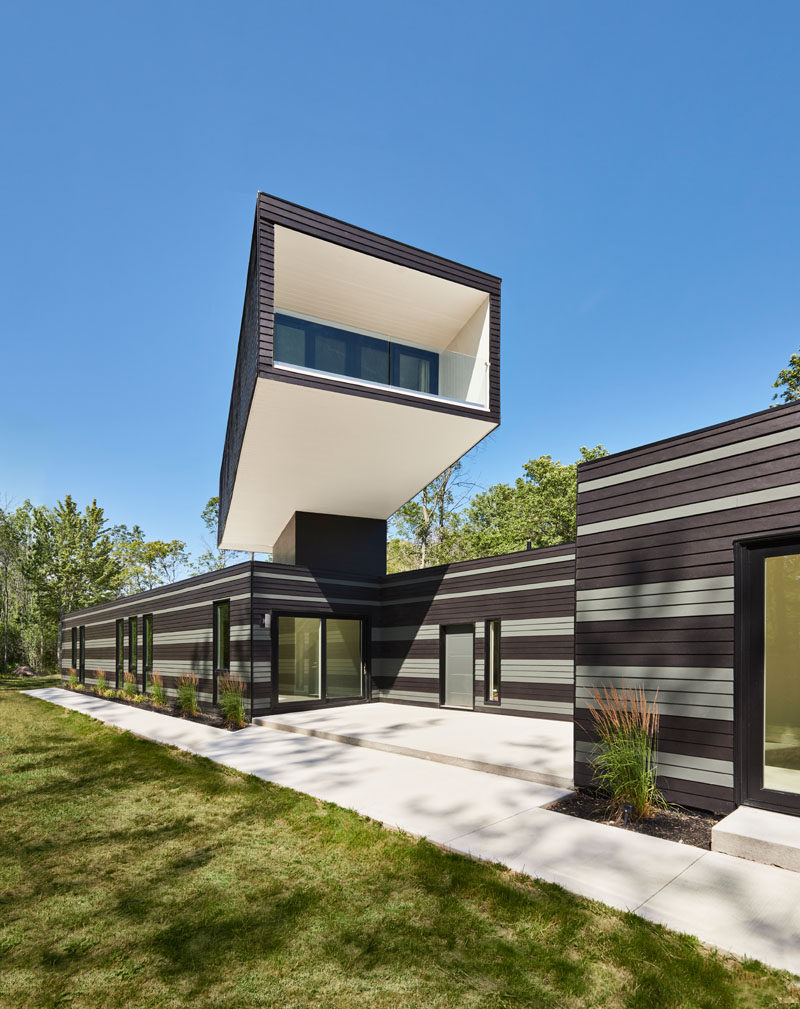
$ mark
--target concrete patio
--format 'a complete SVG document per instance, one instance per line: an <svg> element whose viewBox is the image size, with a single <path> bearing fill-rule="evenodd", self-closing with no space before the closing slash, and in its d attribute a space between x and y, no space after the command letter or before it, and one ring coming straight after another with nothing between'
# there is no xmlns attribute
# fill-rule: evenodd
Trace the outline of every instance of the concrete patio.
<svg viewBox="0 0 800 1009"><path fill-rule="evenodd" d="M267 727L495 774L567 788L573 784L573 727L570 721L495 715L476 712L378 702L270 715L254 719L254 724Z"/></svg>
<svg viewBox="0 0 800 1009"><path fill-rule="evenodd" d="M504 864L514 870L559 884L570 891L694 935L713 946L800 974L800 873L577 819L543 808L567 792L553 786L361 746L348 745L302 733L252 726L235 733L56 688L26 691L29 696L60 705L153 740L196 753L217 762L340 805L472 857ZM534 729L538 720L526 720Z"/></svg>

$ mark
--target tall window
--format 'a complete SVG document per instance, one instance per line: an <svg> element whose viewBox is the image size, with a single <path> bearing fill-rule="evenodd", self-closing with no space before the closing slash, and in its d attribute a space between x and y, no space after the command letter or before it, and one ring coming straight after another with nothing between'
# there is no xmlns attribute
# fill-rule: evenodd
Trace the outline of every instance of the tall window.
<svg viewBox="0 0 800 1009"><path fill-rule="evenodd" d="M153 614L143 616L143 683L142 687L143 693L147 688L147 675L152 672L153 664Z"/></svg>
<svg viewBox="0 0 800 1009"><path fill-rule="evenodd" d="M124 620L119 618L116 622L115 647L115 656L116 686L118 690L122 687L124 680Z"/></svg>
<svg viewBox="0 0 800 1009"><path fill-rule="evenodd" d="M273 646L277 653L277 703L297 703L361 697L363 693L363 670L362 647L363 625L361 619L280 615L273 619Z"/></svg>
<svg viewBox="0 0 800 1009"><path fill-rule="evenodd" d="M486 622L485 629L485 695L484 699L487 704L500 704L501 658L501 624L499 620L491 620Z"/></svg>
<svg viewBox="0 0 800 1009"><path fill-rule="evenodd" d="M84 682L85 678L86 644L86 629L84 625L79 628L79 655L78 659L81 682Z"/></svg>
<svg viewBox="0 0 800 1009"><path fill-rule="evenodd" d="M230 672L230 602L227 600L214 602L213 616L213 701L217 704L218 684L218 677L220 673L224 674Z"/></svg>
<svg viewBox="0 0 800 1009"><path fill-rule="evenodd" d="M78 630L76 626L71 629L71 668L78 670Z"/></svg>
<svg viewBox="0 0 800 1009"><path fill-rule="evenodd" d="M138 622L136 617L130 617L128 624L128 661L129 671L136 675L138 662L137 653Z"/></svg>

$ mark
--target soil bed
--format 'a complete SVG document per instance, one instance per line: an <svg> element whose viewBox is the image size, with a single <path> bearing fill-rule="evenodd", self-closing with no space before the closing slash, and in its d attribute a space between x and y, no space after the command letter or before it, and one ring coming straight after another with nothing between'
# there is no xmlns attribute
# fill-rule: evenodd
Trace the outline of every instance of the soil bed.
<svg viewBox="0 0 800 1009"><path fill-rule="evenodd" d="M96 697L103 700L121 704L140 709L167 715L234 732L248 726L233 726L225 721L220 713L210 713L202 710L196 715L189 715L178 709L176 705L171 703L160 706L147 699L139 701L134 701L114 695L101 694L89 686L79 690L75 690L66 683L60 683L62 688L81 694Z"/></svg>
<svg viewBox="0 0 800 1009"><path fill-rule="evenodd" d="M656 812L652 818L639 820L631 819L627 825L610 815L606 799L586 789L577 789L574 793L548 806L552 810L576 817L662 838L708 850L711 848L711 829L723 817L716 814L674 806Z"/></svg>

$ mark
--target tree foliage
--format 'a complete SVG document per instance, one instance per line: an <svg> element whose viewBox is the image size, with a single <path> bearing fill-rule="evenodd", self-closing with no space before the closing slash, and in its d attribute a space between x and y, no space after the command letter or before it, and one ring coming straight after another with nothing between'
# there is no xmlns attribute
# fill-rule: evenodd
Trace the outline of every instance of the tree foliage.
<svg viewBox="0 0 800 1009"><path fill-rule="evenodd" d="M773 388L781 390L773 395L773 400L779 400L784 403L788 403L800 401L800 352L791 354L787 367L781 370L773 384Z"/></svg>
<svg viewBox="0 0 800 1009"><path fill-rule="evenodd" d="M103 510L94 500L82 510L69 494L52 508L26 501L20 507L0 506L0 660L3 670L22 662L41 671L58 668L59 625L62 614L175 581L194 570L209 570L204 561L205 554L193 562L184 540L148 540L139 525L109 527ZM201 516L208 531L216 524L216 498L211 498ZM230 558L217 551L212 567L221 567Z"/></svg>
<svg viewBox="0 0 800 1009"><path fill-rule="evenodd" d="M512 484L499 483L475 495L461 510L453 488L468 486L460 462L447 470L393 516L390 526L394 534L388 543L387 568L390 572L439 564L455 560L488 556L524 549L529 541L534 548L573 541L576 535L577 465L609 454L599 445L594 448L581 447L579 460L565 465L545 454L524 464L522 475Z"/></svg>

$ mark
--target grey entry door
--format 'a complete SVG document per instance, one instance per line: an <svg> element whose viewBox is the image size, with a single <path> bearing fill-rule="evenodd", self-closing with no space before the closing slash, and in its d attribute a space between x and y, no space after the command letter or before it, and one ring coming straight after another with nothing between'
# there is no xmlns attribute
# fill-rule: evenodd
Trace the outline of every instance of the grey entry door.
<svg viewBox="0 0 800 1009"><path fill-rule="evenodd" d="M442 699L445 706L472 709L474 701L474 626L470 625L451 625L442 629L444 687L442 693Z"/></svg>

